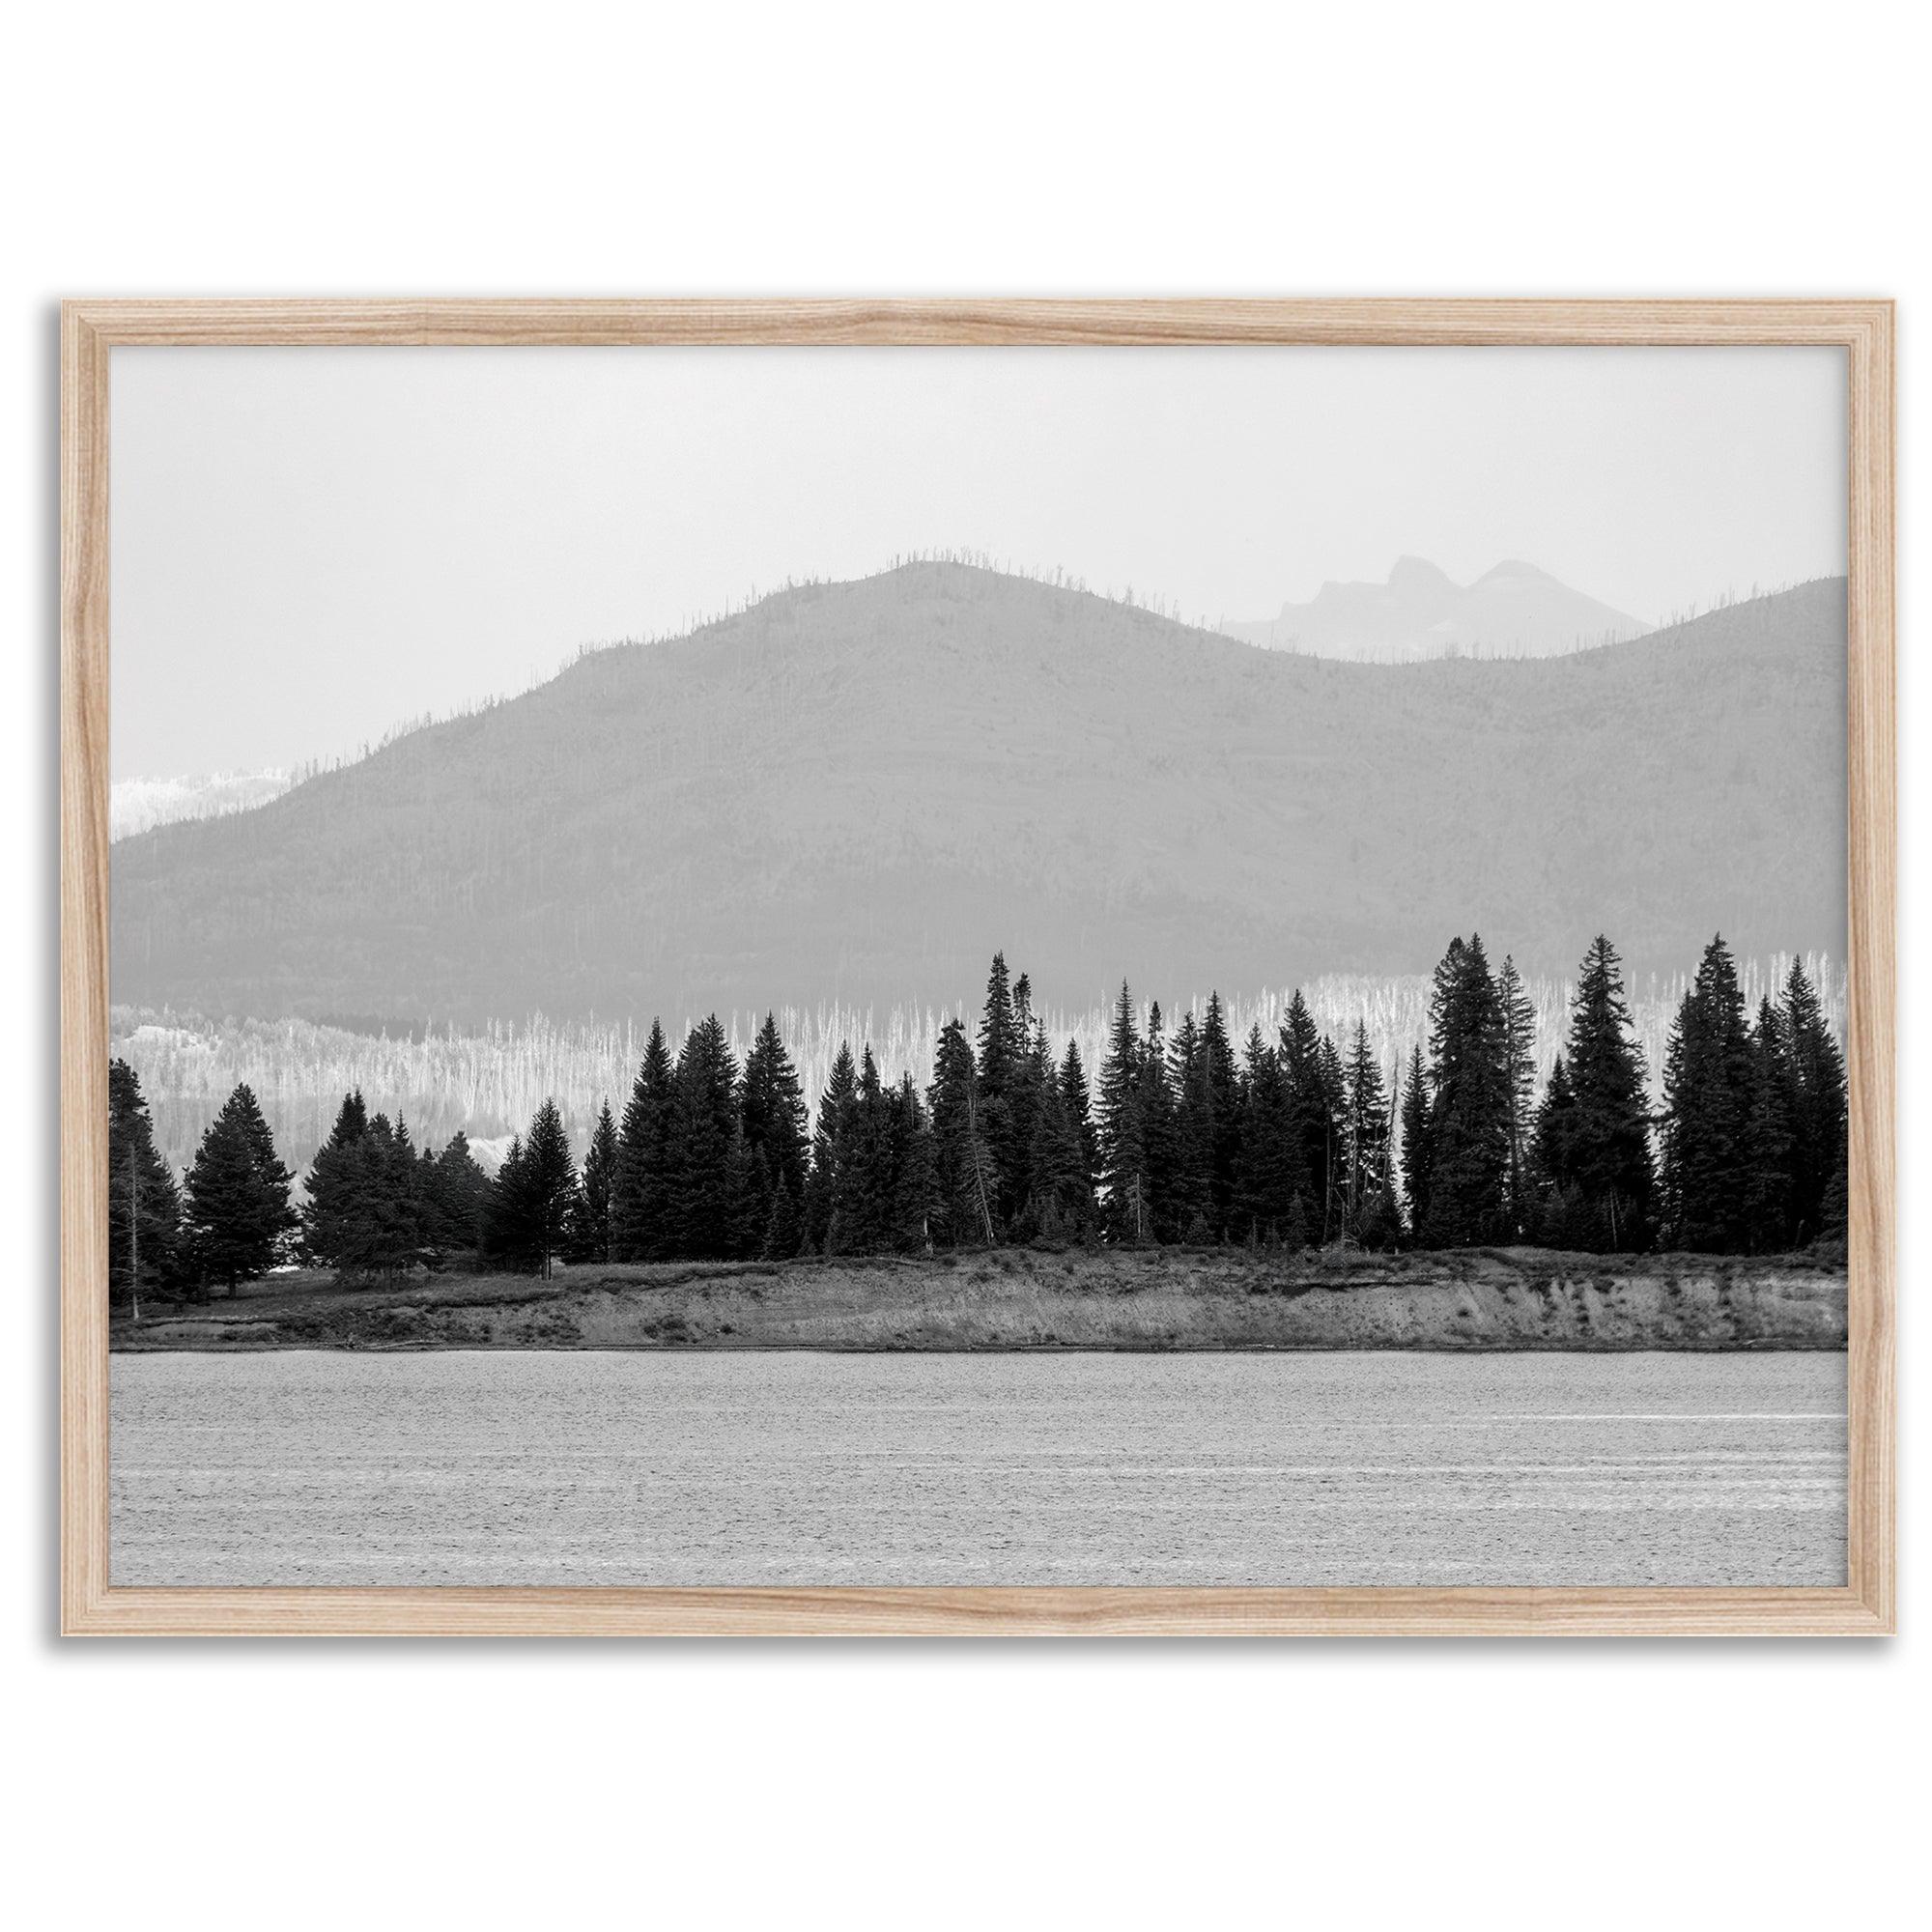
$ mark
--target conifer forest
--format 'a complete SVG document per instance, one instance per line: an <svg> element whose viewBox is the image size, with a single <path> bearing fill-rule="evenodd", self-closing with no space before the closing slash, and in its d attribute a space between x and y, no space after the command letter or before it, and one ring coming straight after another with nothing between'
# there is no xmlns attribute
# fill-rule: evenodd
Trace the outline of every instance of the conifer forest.
<svg viewBox="0 0 1932 1932"><path fill-rule="evenodd" d="M437 1268L537 1274L579 1264L930 1254L1005 1245L1393 1250L1523 1246L1599 1253L1770 1254L1842 1241L1846 1217L1847 1093L1844 1060L1802 958L1749 1009L1730 950L1714 938L1679 1003L1656 1090L1634 1031L1618 952L1601 935L1584 953L1553 1056L1512 959L1492 965L1480 937L1451 940L1431 983L1427 1046L1383 1066L1361 1019L1339 1037L1320 1031L1298 991L1270 1033L1256 1022L1237 1037L1218 994L1172 1025L1122 985L1097 1065L1052 1041L1026 977L994 956L981 1010L940 1028L928 1085L883 1079L870 1042L841 1044L811 1105L775 1020L768 1016L741 1062L715 1015L692 1027L676 1048L654 1022L629 1092L609 1098L581 1148L546 1098L490 1175L460 1129L437 1148L350 1092L300 1181L280 1158L253 1090L238 1083L180 1175L161 1156L135 1069L117 1058L109 1075L109 1234L114 1304L204 1299L294 1263L370 1283Z"/></svg>

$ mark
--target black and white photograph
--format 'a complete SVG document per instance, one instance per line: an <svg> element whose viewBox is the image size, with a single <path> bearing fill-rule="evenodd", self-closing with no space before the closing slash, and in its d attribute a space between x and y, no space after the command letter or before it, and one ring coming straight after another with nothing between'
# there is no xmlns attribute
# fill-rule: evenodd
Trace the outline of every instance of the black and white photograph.
<svg viewBox="0 0 1932 1932"><path fill-rule="evenodd" d="M1844 355L1804 347L121 347L112 352L109 1568L113 1586L1842 1587L1847 1581L1847 409Z"/></svg>
<svg viewBox="0 0 1932 1932"><path fill-rule="evenodd" d="M320 14L213 0L92 0L8 18L5 535L17 646L0 726L7 841L6 1486L8 1918L63 1932L684 1931L1069 1932L1889 1932L1923 1918L1928 1552L1926 1095L1932 1093L1932 686L1918 658L1932 405L1924 68L1896 0L1783 12L1727 4L1051 5L485 9L346 0Z"/></svg>

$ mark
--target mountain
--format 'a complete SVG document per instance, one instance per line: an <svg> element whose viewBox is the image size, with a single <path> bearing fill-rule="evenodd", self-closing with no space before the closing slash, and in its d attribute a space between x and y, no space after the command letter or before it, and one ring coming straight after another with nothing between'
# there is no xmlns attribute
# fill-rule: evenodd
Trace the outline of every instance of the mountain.
<svg viewBox="0 0 1932 1932"><path fill-rule="evenodd" d="M110 837L117 840L163 824L250 809L283 793L295 782L294 774L275 769L255 772L205 774L164 779L133 779L113 783L110 800Z"/></svg>
<svg viewBox="0 0 1932 1932"><path fill-rule="evenodd" d="M161 827L112 848L113 998L204 1014L455 1020L664 1014L828 1001L933 1004L979 992L994 946L1031 974L1041 1003L1089 1005L1124 975L1156 998L1281 985L1322 971L1427 972L1451 935L1475 929L1529 971L1567 972L1603 928L1638 973L1688 971L1716 928L1742 952L1844 948L1845 582L1818 582L1623 643L1554 659L1359 666L1264 650L1091 595L966 566L920 563L858 582L789 589L675 641L597 651L526 696L411 732L249 812Z"/></svg>
<svg viewBox="0 0 1932 1932"><path fill-rule="evenodd" d="M1645 634L1651 626L1567 586L1528 562L1504 561L1469 586L1459 586L1434 563L1406 555L1397 560L1385 583L1327 582L1308 604L1285 604L1275 620L1224 624L1225 632L1251 643L1335 659L1398 663L1450 655L1541 658Z"/></svg>

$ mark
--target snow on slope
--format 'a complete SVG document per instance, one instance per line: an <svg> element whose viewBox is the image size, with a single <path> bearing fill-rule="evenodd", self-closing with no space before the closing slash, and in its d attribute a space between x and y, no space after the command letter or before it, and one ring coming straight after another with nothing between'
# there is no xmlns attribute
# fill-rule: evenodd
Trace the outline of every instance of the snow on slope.
<svg viewBox="0 0 1932 1932"><path fill-rule="evenodd" d="M111 838L117 841L166 824L244 810L268 803L290 788L295 776L278 768L253 772L216 773L159 779L136 779L115 782L111 789L110 817Z"/></svg>

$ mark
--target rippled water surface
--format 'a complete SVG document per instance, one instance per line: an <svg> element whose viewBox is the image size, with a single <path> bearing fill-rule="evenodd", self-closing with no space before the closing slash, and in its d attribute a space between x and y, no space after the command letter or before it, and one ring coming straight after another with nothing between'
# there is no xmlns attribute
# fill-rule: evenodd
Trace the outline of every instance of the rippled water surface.
<svg viewBox="0 0 1932 1932"><path fill-rule="evenodd" d="M119 1354L112 1359L112 1579L119 1584L1122 1583L1151 1584L1838 1584L1845 1580L1845 1357L1836 1353L1588 1355L1294 1354L846 1355L805 1353Z"/></svg>

